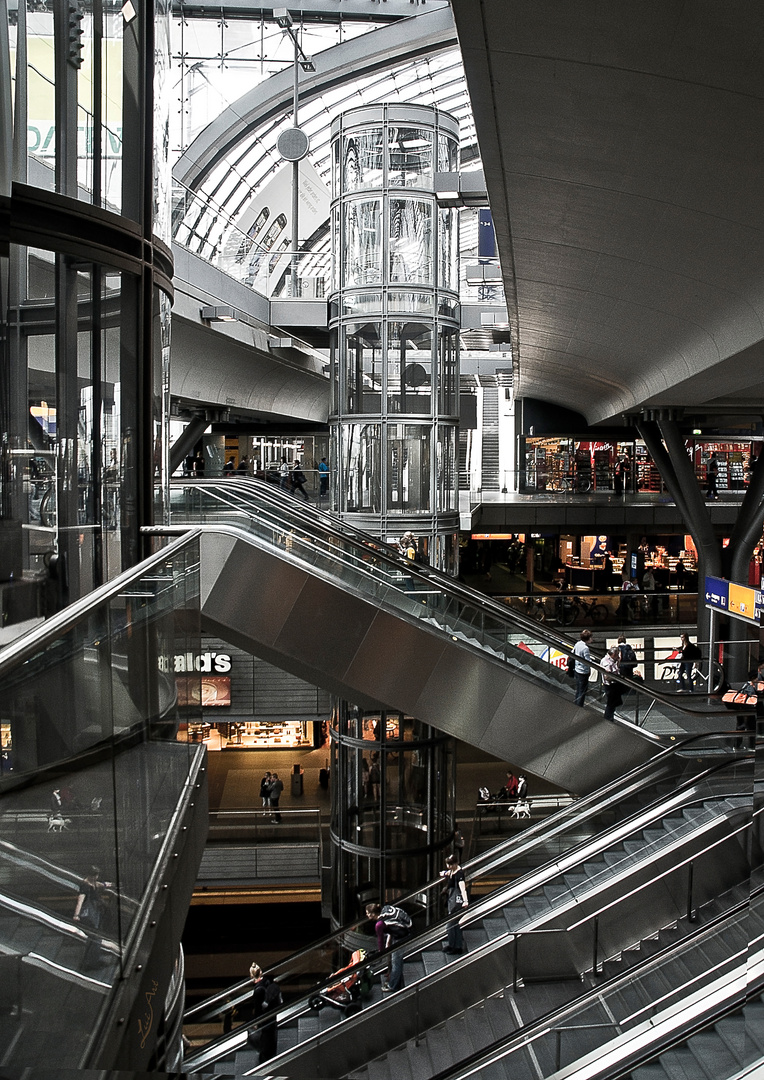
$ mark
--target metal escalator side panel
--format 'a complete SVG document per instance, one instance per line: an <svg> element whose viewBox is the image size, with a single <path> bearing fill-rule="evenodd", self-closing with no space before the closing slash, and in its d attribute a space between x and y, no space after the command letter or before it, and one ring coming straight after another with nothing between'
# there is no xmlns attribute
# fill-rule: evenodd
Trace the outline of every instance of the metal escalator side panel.
<svg viewBox="0 0 764 1080"><path fill-rule="evenodd" d="M587 792L651 756L655 749L628 730L606 722L599 713L574 706L573 702L506 664L442 632L439 628L386 608L371 596L362 596L351 582L331 578L308 564L285 558L250 535L222 545L216 530L202 533L202 617L207 628L304 679L363 706L401 710L499 757L509 757L528 770L570 791ZM208 574L205 563L213 559L213 570Z"/></svg>

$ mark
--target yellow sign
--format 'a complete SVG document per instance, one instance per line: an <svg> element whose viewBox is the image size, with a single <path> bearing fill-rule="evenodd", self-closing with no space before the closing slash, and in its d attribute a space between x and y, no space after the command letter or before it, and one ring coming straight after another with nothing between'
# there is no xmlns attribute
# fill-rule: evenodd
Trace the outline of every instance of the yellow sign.
<svg viewBox="0 0 764 1080"><path fill-rule="evenodd" d="M732 614L736 614L747 619L753 620L758 618L757 590L729 582L729 590L728 611Z"/></svg>

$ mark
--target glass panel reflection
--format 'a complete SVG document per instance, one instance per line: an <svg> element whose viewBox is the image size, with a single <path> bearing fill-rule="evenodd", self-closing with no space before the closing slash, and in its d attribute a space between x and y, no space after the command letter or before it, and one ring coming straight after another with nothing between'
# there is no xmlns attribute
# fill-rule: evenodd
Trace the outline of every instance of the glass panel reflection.
<svg viewBox="0 0 764 1080"><path fill-rule="evenodd" d="M376 128L368 131L358 131L345 135L343 142L342 167L342 178L343 192L348 193L358 190L381 187L383 182L383 147L381 130Z"/></svg>
<svg viewBox="0 0 764 1080"><path fill-rule="evenodd" d="M380 322L370 322L359 326L352 325L341 329L341 338L344 342L346 399L345 404L346 412L351 414L366 413L379 414L381 409L382 375L383 360Z"/></svg>
<svg viewBox="0 0 764 1080"><path fill-rule="evenodd" d="M387 504L390 513L403 513L427 511L431 510L430 443L430 429L424 426L400 424L390 424L387 430Z"/></svg>
<svg viewBox="0 0 764 1080"><path fill-rule="evenodd" d="M139 930L141 905L147 900L160 855L171 834L177 807L202 751L185 741L189 719L201 719L201 706L179 706L175 675L176 657L199 650L199 553L197 541L178 543L136 573L103 590L72 625L57 631L53 622L38 632L39 647L28 655L8 650L0 658L0 699L3 703L4 768L0 786L0 866L5 884L0 891L0 952L18 958L24 1024L41 1033L37 1064L53 1067L59 1060L78 1061L105 1005L124 975L123 962ZM5 1062L14 1066L13 1046L4 1045ZM19 1043L28 1056L29 1039Z"/></svg>
<svg viewBox="0 0 764 1080"><path fill-rule="evenodd" d="M342 486L344 510L348 512L379 512L381 503L381 486L380 482L381 466L380 444L381 424L354 424L346 426L343 430L341 436L342 473L345 481Z"/></svg>
<svg viewBox="0 0 764 1080"><path fill-rule="evenodd" d="M388 186L393 187L432 187L433 133L425 129L391 126L388 127Z"/></svg>
<svg viewBox="0 0 764 1080"><path fill-rule="evenodd" d="M392 198L390 202L389 267L390 282L434 284L432 214L433 204L422 199L406 198Z"/></svg>
<svg viewBox="0 0 764 1080"><path fill-rule="evenodd" d="M432 360L432 324L420 322L391 322L388 326L387 371L387 413L403 412L428 414L431 408Z"/></svg>
<svg viewBox="0 0 764 1080"><path fill-rule="evenodd" d="M382 279L382 213L381 198L355 200L343 206L343 213L342 286L357 286L380 283Z"/></svg>

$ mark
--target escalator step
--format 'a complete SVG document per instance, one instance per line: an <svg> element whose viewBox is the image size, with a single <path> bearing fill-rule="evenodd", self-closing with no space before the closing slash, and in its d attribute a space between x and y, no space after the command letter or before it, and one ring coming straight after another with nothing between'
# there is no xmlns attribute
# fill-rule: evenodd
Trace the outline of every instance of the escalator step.
<svg viewBox="0 0 764 1080"><path fill-rule="evenodd" d="M548 899L544 896L531 895L523 897L523 903L531 919L535 918L550 911L550 905Z"/></svg>
<svg viewBox="0 0 764 1080"><path fill-rule="evenodd" d="M630 1076L631 1080L667 1080L668 1074L659 1061L657 1061L636 1067L632 1070Z"/></svg>
<svg viewBox="0 0 764 1080"><path fill-rule="evenodd" d="M379 1060L369 1062L368 1067L368 1074L369 1080L394 1080L394 1075L390 1070L387 1060L383 1058Z"/></svg>
<svg viewBox="0 0 764 1080"><path fill-rule="evenodd" d="M712 1031L698 1033L689 1041L689 1047L703 1069L713 1078L730 1076L739 1070L741 1063L740 1059L733 1054L717 1032Z"/></svg>
<svg viewBox="0 0 764 1080"><path fill-rule="evenodd" d="M557 982L531 983L526 985L522 993L517 995L515 1003L523 1023L528 1024L566 1004L580 993L580 982L571 980L562 980Z"/></svg>
<svg viewBox="0 0 764 1080"><path fill-rule="evenodd" d="M443 953L440 947L437 949L429 949L421 955L425 972L428 975L443 968L451 957Z"/></svg>
<svg viewBox="0 0 764 1080"><path fill-rule="evenodd" d="M710 1076L705 1070L699 1069L699 1064L697 1059L686 1046L682 1046L664 1053L660 1055L660 1060L670 1080L714 1080L718 1080L718 1076Z"/></svg>
<svg viewBox="0 0 764 1080"><path fill-rule="evenodd" d="M395 1080L417 1080L418 1074L412 1070L410 1057L407 1044L403 1046L392 1050L386 1055L386 1062L388 1069L388 1075Z"/></svg>
<svg viewBox="0 0 764 1080"><path fill-rule="evenodd" d="M488 1046L493 1040L492 1029L485 1005L481 1003L467 1010L466 1016L468 1023L472 1042L476 1050L481 1050Z"/></svg>
<svg viewBox="0 0 764 1080"><path fill-rule="evenodd" d="M434 1072L433 1065L427 1038L417 1045L415 1041L410 1041L407 1045L408 1064L412 1076L417 1080L421 1077L431 1076Z"/></svg>
<svg viewBox="0 0 764 1080"><path fill-rule="evenodd" d="M470 929L464 929L463 935L466 951L473 951L480 946L488 943L488 937L482 928L477 927Z"/></svg>
<svg viewBox="0 0 764 1080"><path fill-rule="evenodd" d="M472 1042L470 1026L467 1021L465 1015L450 1018L444 1029L452 1054L452 1061L456 1063L473 1053L475 1048Z"/></svg>
<svg viewBox="0 0 764 1080"><path fill-rule="evenodd" d="M302 1042L315 1036L318 1035L320 1029L319 1018L319 1014L301 1016L298 1022L298 1041Z"/></svg>
<svg viewBox="0 0 764 1080"><path fill-rule="evenodd" d="M543 886L543 892L553 906L556 900L561 897L569 898L571 894L569 888L563 883L554 882L553 884Z"/></svg>
<svg viewBox="0 0 764 1080"><path fill-rule="evenodd" d="M760 1054L764 1054L764 1004L761 1000L747 1004L744 1011L746 1029L746 1051L751 1043L757 1048Z"/></svg>
<svg viewBox="0 0 764 1080"><path fill-rule="evenodd" d="M514 1016L509 1007L509 992L505 994L492 996L485 1001L485 1012L494 1040L502 1039L517 1028Z"/></svg>
<svg viewBox="0 0 764 1080"><path fill-rule="evenodd" d="M508 925L505 917L500 918L486 918L482 920L482 927L486 933L488 940L491 941L495 940L502 936L507 934L508 930Z"/></svg>
<svg viewBox="0 0 764 1080"><path fill-rule="evenodd" d="M433 1070L437 1073L450 1068L453 1063L451 1048L445 1033L445 1024L429 1031L427 1035L427 1043Z"/></svg>

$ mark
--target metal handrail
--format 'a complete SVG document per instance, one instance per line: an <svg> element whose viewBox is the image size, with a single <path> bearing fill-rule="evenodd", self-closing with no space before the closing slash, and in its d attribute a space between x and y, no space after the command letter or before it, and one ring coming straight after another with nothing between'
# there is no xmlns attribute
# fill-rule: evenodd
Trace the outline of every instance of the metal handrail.
<svg viewBox="0 0 764 1080"><path fill-rule="evenodd" d="M405 950L407 956L420 952L442 937L445 928L457 919L462 926L483 917L495 907L504 903L508 898L507 893L518 892L520 883L498 889L490 899L471 904L466 913L449 916L432 925L411 944L416 946ZM189 1068L203 1068L219 1057L227 1056L245 1040L248 1031L256 1030L261 1022L244 1025L234 1033L225 1035L220 1039L187 1059L186 1064ZM313 988L307 996L287 1007L280 1015L282 1022L296 1018L306 1010L310 998L321 988L331 985L337 978L333 976L320 986ZM472 951L471 957L500 948L509 940L518 936L508 930L506 934L490 941ZM379 959L365 961L354 967L352 971L360 971L367 968L374 972L378 969ZM320 1043L323 1037L321 1033L302 1041L300 1045ZM605 846L613 830L609 829L599 836L601 847ZM416 986L400 993L407 999L417 994L418 990ZM575 865L574 855L577 849L572 849L563 861ZM727 762L708 770L709 775L729 766ZM544 877L545 867L531 873L534 879ZM654 817L662 816L661 806L654 806ZM653 884L652 880L641 884L640 889L648 888ZM677 791L666 799L675 804ZM555 860L547 866L556 869L560 860ZM623 832L624 827L623 823L615 827L615 832ZM587 917L591 920L595 920L600 910ZM745 756L753 763L753 754ZM586 841L578 847L584 847L592 841ZM704 852L699 851L694 854L695 859ZM550 877L547 869L546 879L552 880L554 875ZM521 890L513 900L524 894ZM713 842L708 845L709 850L714 846ZM404 943L397 948L407 948ZM689 784L697 783L696 777ZM534 881L535 888L539 881Z"/></svg>
<svg viewBox="0 0 764 1080"><path fill-rule="evenodd" d="M30 658L88 616L103 602L118 595L120 591L137 579L145 577L147 571L159 566L170 556L181 550L200 535L198 530L190 528L183 536L164 547L158 552L120 574L110 581L100 586L53 615L5 648L0 651L0 678Z"/></svg>
<svg viewBox="0 0 764 1080"><path fill-rule="evenodd" d="M308 514L303 504L282 489L274 496L272 485L252 479L241 481L232 478L224 481L191 480L192 485L212 493L222 504L232 496L234 484L253 485L252 494L286 516L315 540L318 534L339 535L373 551L376 558L407 577L428 587L433 585L482 613L510 625L516 625L567 656L573 654L570 639L504 605L469 588L435 568L421 566L400 555L374 537L313 506ZM645 695L683 713L690 715L709 712L708 708L692 708L690 702L683 698L680 704L675 698L621 675L614 675L615 680L638 695ZM593 658L589 663L601 675L611 675ZM171 526L167 530L157 527L148 531L175 533L181 527ZM190 482L174 480L173 486L182 487ZM234 506L229 502L232 509L248 512L241 506Z"/></svg>
<svg viewBox="0 0 764 1080"><path fill-rule="evenodd" d="M605 789L591 795L568 807L509 841L466 863L464 869L470 881L474 881L479 871L487 873L549 841L552 836L563 830L569 817L574 826L607 808L620 788L623 799L646 787L651 772L663 776L654 759L615 781ZM186 1012L184 1022L189 1023L212 1019L244 1001L251 992L251 980L244 979ZM586 848L606 846L615 830L628 833L632 819L640 819L640 827L645 827L645 815L648 811L643 808L631 817L571 847L563 861L574 864ZM366 918L347 926L301 950L269 971L269 975L278 978L280 968L294 963L298 967L300 959L344 940L350 935L359 934ZM469 913L459 917L462 923L484 918L491 909L506 902L506 892L517 892L518 885L512 884L496 890L489 896L470 905ZM444 928L454 921L454 916L432 922L416 939L416 953L442 936ZM688 791L706 776L711 776L730 767L730 761L718 762L679 785L669 798L675 802L682 791ZM442 883L436 880L397 900L396 903L419 902L428 891L440 891ZM559 873L561 860L558 856L532 872L535 879ZM673 747L660 756L664 763L678 754L678 747ZM199 1052L207 1062L209 1054L217 1053L214 1043ZM652 809L652 819L663 816L663 801ZM220 1054L230 1051L229 1040L236 1036L224 1036L226 1043L220 1045ZM377 967L378 961L366 961L352 970ZM742 754L744 760L752 760L753 754ZM698 742L699 737L693 737L688 743ZM309 993L317 993L318 986Z"/></svg>

